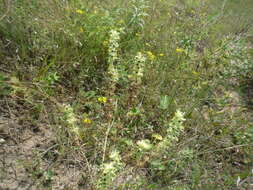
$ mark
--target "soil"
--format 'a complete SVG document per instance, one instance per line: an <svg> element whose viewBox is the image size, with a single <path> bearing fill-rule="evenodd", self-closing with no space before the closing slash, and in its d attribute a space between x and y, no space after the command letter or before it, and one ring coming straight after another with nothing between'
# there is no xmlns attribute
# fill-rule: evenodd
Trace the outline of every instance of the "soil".
<svg viewBox="0 0 253 190"><path fill-rule="evenodd" d="M20 110L25 110L25 106L13 102L8 98L0 99L0 190L29 190L52 189L83 189L80 185L81 178L82 176L79 168L76 164L70 163L69 164L58 162L55 155L57 152L56 147L58 146L53 135L53 133L47 123L39 122L34 124L24 121L26 118L25 112Z"/></svg>

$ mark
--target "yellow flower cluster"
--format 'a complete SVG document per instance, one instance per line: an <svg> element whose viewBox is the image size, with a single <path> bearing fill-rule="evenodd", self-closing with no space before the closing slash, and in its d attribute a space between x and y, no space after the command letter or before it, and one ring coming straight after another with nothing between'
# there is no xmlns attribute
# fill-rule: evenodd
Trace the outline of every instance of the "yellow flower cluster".
<svg viewBox="0 0 253 190"><path fill-rule="evenodd" d="M84 118L83 121L83 123L87 124L91 124L92 122L92 120L88 118Z"/></svg>
<svg viewBox="0 0 253 190"><path fill-rule="evenodd" d="M178 48L177 47L176 52L180 53L184 52L184 49L180 48Z"/></svg>
<svg viewBox="0 0 253 190"><path fill-rule="evenodd" d="M80 32L83 33L84 32L84 28L80 27Z"/></svg>
<svg viewBox="0 0 253 190"><path fill-rule="evenodd" d="M82 11L84 10L78 9L77 8L76 13L80 14L84 14L86 12Z"/></svg>
<svg viewBox="0 0 253 190"><path fill-rule="evenodd" d="M150 51L148 51L146 52L150 60L154 60L156 56Z"/></svg>
<svg viewBox="0 0 253 190"><path fill-rule="evenodd" d="M100 96L102 97L98 97L98 102L102 103L106 103L107 101L107 97L106 97Z"/></svg>

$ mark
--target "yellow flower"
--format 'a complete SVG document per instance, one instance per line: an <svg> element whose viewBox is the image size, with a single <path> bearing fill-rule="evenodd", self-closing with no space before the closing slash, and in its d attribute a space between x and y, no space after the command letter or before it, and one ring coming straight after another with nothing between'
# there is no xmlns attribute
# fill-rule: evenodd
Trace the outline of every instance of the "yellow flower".
<svg viewBox="0 0 253 190"><path fill-rule="evenodd" d="M176 52L180 53L184 52L184 49L180 48L178 48L177 47Z"/></svg>
<svg viewBox="0 0 253 190"><path fill-rule="evenodd" d="M165 55L162 53L160 53L159 56L163 57Z"/></svg>
<svg viewBox="0 0 253 190"><path fill-rule="evenodd" d="M84 30L81 26L80 31L82 34L84 31Z"/></svg>
<svg viewBox="0 0 253 190"><path fill-rule="evenodd" d="M147 54L150 60L154 60L155 59L155 55L150 51L147 51Z"/></svg>
<svg viewBox="0 0 253 190"><path fill-rule="evenodd" d="M91 124L92 122L92 120L88 118L84 118L83 121L83 123L87 124Z"/></svg>
<svg viewBox="0 0 253 190"><path fill-rule="evenodd" d="M199 75L199 73L195 71L192 72L192 73L197 76Z"/></svg>
<svg viewBox="0 0 253 190"><path fill-rule="evenodd" d="M76 13L80 14L84 14L84 11L80 9L78 9L77 8Z"/></svg>
<svg viewBox="0 0 253 190"><path fill-rule="evenodd" d="M100 97L98 97L98 102L102 103L106 103L107 102L107 98L102 96Z"/></svg>

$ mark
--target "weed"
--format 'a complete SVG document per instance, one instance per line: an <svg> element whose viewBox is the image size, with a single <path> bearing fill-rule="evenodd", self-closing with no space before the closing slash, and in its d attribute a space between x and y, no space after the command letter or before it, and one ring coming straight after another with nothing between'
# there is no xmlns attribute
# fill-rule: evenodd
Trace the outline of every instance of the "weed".
<svg viewBox="0 0 253 190"><path fill-rule="evenodd" d="M203 1L199 0L169 1L160 0L102 1L79 0L75 1L12 1L6 4L0 4L0 28L0 78L0 96L19 105L29 105L25 110L26 115L17 115L23 123L33 125L48 124L57 138L51 141L57 144L57 162L53 160L48 169L32 171L32 165L23 164L33 175L42 177L40 183L53 188L58 169L58 163L68 166L69 170L75 165L81 174L80 184L85 184L85 188L102 189L233 189L249 185L245 182L250 177L252 144L252 111L249 105L251 94L250 87L252 79L252 13L247 7L253 6L251 1ZM238 3L247 2L248 6L239 7ZM13 108L7 106L10 113ZM7 5L8 11L4 11Z"/></svg>

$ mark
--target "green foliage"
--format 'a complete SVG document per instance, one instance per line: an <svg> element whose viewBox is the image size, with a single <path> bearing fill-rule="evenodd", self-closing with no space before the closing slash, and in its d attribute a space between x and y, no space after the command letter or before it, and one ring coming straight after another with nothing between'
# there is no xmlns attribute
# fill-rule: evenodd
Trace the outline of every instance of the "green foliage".
<svg viewBox="0 0 253 190"><path fill-rule="evenodd" d="M0 96L5 96L10 94L12 90L11 85L10 86L7 82L8 79L4 74L0 73Z"/></svg>
<svg viewBox="0 0 253 190"><path fill-rule="evenodd" d="M98 180L96 184L98 190L105 190L113 188L113 182L116 177L117 177L117 173L122 169L123 165L121 162L121 159L119 154L116 150L112 152L109 157L110 157L111 161L110 163L106 163L102 165L102 170L100 179Z"/></svg>
<svg viewBox="0 0 253 190"><path fill-rule="evenodd" d="M249 11L242 23L236 19L236 6L239 1L204 1L200 0L168 1L163 0L99 1L78 0L74 1L23 1L12 1L11 10L0 23L0 51L1 64L10 69L10 81L0 72L0 96L7 95L29 102L38 115L45 109L49 109L48 118L57 137L57 143L61 145L59 153L62 157L74 153L82 156L82 165L90 170L86 177L94 189L214 189L236 189L236 178L251 167L250 154L252 150L252 112L242 99L243 95L236 92L243 83L253 79L252 46L249 30L252 13ZM46 181L54 180L52 170L47 170L42 174ZM131 176L125 172L127 167L133 168ZM129 182L132 176L138 176L133 183ZM134 174L139 170L143 170L142 174ZM0 10L4 10L4 5L0 5ZM249 176L247 171L244 178Z"/></svg>

